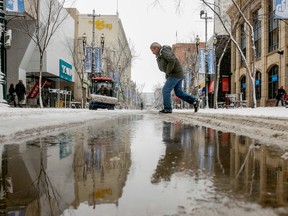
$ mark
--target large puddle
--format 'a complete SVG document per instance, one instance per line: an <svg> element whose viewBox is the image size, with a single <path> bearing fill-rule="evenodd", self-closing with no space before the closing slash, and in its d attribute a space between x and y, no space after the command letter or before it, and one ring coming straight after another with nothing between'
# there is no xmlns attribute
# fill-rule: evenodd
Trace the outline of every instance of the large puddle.
<svg viewBox="0 0 288 216"><path fill-rule="evenodd" d="M268 147L249 138L197 126L184 125L180 122L163 122L150 116L135 115L107 121L98 124L71 129L61 133L35 139L20 145L12 143L1 147L2 151L0 205L0 215L19 216L72 216L76 215L83 216L110 216L207 215L288 215L288 165L284 152L279 149Z"/></svg>

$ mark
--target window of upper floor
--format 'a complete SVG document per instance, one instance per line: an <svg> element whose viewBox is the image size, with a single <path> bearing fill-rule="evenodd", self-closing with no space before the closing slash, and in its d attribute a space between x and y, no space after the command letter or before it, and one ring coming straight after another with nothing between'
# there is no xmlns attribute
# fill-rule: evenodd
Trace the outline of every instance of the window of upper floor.
<svg viewBox="0 0 288 216"><path fill-rule="evenodd" d="M275 2L274 0L270 0L269 5L269 13L268 20L269 18L268 27L269 32L268 35L268 52L270 52L278 49L279 47L279 22L276 18L275 20Z"/></svg>
<svg viewBox="0 0 288 216"><path fill-rule="evenodd" d="M245 23L244 23L240 26L241 42L240 40L241 50L243 54L245 58L246 56L246 36L245 27ZM242 56L241 57L241 65L245 64L244 63L244 60Z"/></svg>
<svg viewBox="0 0 288 216"><path fill-rule="evenodd" d="M259 9L252 13L253 21L254 38L254 42L256 50L256 58L262 57L261 56L261 39L262 35L261 31L262 29L261 24L262 26L261 19L261 9Z"/></svg>

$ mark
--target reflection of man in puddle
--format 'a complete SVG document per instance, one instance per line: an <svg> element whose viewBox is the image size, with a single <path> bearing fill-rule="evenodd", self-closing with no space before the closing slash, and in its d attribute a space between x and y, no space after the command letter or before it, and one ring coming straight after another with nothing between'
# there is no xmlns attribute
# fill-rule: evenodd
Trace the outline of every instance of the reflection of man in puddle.
<svg viewBox="0 0 288 216"><path fill-rule="evenodd" d="M151 181L153 183L158 183L162 180L166 181L170 181L172 174L176 172L179 167L178 166L181 160L182 160L183 152L184 152L181 145L182 131L182 124L174 124L170 122L164 122L163 129L163 135L162 133L163 140L164 144L165 142L166 148L165 155L161 158L159 159L158 164L153 175L152 174Z"/></svg>

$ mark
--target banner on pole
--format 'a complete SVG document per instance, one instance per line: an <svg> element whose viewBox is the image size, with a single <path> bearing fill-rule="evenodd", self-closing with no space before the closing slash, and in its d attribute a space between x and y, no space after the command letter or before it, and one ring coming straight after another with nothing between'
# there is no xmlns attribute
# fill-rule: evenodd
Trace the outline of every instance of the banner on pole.
<svg viewBox="0 0 288 216"><path fill-rule="evenodd" d="M24 0L6 0L6 10L11 12L15 12L22 13L24 12Z"/></svg>
<svg viewBox="0 0 288 216"><path fill-rule="evenodd" d="M190 84L190 73L188 70L185 74L185 82L186 88L189 88Z"/></svg>
<svg viewBox="0 0 288 216"><path fill-rule="evenodd" d="M100 73L102 72L101 70L102 66L101 62L102 64L101 57L101 53L102 55L101 50L101 48L100 47L96 47L94 52L95 60L95 66L94 70L96 73Z"/></svg>
<svg viewBox="0 0 288 216"><path fill-rule="evenodd" d="M102 63L102 54L101 49L100 47L96 47L95 49L94 47L94 70L92 70L96 73L101 73ZM85 71L87 72L91 72L92 66L92 47L86 47L85 65Z"/></svg>
<svg viewBox="0 0 288 216"><path fill-rule="evenodd" d="M199 49L198 58L198 66L199 72L197 73L202 74L200 73L205 74L205 50L202 48Z"/></svg>
<svg viewBox="0 0 288 216"><path fill-rule="evenodd" d="M92 60L91 62L92 56L92 48L90 47L86 47L86 49L85 54L86 52L85 61L85 71L87 72L91 72L91 68Z"/></svg>
<svg viewBox="0 0 288 216"><path fill-rule="evenodd" d="M213 49L209 49L208 51L207 49L207 56L208 70L208 74L215 74L214 58L214 51Z"/></svg>
<svg viewBox="0 0 288 216"><path fill-rule="evenodd" d="M287 0L275 0L275 19L288 19L288 4Z"/></svg>

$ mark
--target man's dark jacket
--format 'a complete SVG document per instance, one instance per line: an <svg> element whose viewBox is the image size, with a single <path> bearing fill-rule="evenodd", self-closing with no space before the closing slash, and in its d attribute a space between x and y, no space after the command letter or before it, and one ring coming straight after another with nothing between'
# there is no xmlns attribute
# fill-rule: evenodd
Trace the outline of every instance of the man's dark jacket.
<svg viewBox="0 0 288 216"><path fill-rule="evenodd" d="M157 63L160 70L161 71L166 73L166 78L171 77L180 78L184 78L182 66L181 66L179 61L173 52L171 47L169 46L165 45L163 46L162 46L157 57Z"/></svg>
<svg viewBox="0 0 288 216"><path fill-rule="evenodd" d="M26 89L24 85L24 84L19 82L19 83L16 84L15 89L16 95L17 93L18 100L20 100L24 99L24 95L26 94Z"/></svg>

